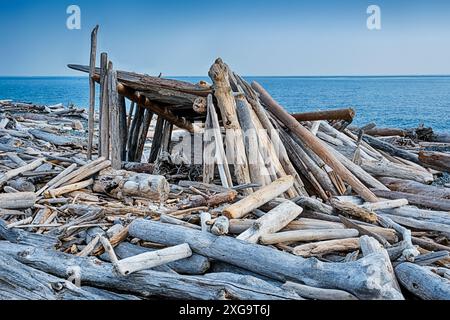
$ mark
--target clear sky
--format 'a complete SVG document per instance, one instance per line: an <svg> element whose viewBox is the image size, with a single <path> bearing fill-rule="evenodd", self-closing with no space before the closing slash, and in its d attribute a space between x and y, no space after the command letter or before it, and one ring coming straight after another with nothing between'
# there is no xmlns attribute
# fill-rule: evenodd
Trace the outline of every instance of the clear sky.
<svg viewBox="0 0 450 320"><path fill-rule="evenodd" d="M89 57L90 30L99 23L99 51L107 51L116 68L151 74L178 75L205 75L215 58L220 56L238 72L245 75L394 75L417 74L450 74L450 0L347 0L343 1L319 0L164 0L120 0L0 0L0 75L79 75L65 67L69 63L87 64ZM370 31L366 28L367 7L372 4L380 6L382 30ZM66 29L67 7L73 3L81 8L81 30Z"/></svg>

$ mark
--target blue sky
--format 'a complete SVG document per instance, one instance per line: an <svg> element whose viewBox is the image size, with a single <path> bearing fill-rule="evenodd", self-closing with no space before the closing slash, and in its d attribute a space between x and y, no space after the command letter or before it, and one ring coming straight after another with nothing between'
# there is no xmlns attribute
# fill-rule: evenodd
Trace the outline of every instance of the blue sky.
<svg viewBox="0 0 450 320"><path fill-rule="evenodd" d="M450 1L446 0L348 0L342 1L320 0L233 0L221 1L203 0L127 1L85 0L0 0L0 75L78 75L65 67L69 63L87 63L89 56L90 31L96 24L100 24L99 39L99 51L107 51L116 68L151 74L178 75L205 75L215 58L220 56L238 72L245 75L396 75L419 74L450 74ZM371 3L381 7L382 30L370 31L366 28L367 8ZM81 8L81 30L66 29L67 7L73 3Z"/></svg>

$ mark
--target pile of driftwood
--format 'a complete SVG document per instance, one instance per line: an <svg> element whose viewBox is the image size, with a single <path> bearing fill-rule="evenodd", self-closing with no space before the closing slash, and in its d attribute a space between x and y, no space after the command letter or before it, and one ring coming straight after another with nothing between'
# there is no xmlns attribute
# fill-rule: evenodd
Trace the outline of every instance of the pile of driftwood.
<svg viewBox="0 0 450 320"><path fill-rule="evenodd" d="M412 130L380 130L371 124L359 129L350 125L356 113L351 109L289 115L258 82L249 84L218 58L209 71L212 84L194 84L114 70L103 53L102 68L95 70L95 53L90 67L70 66L90 73L91 85L100 82L101 91L99 118L92 107L88 113L72 108L44 107L3 101L0 105L0 238L0 296L5 299L134 299L153 298L192 299L336 299L450 299L450 188L445 186L450 163L447 138L423 127ZM86 125L75 118L88 119L87 142L79 131ZM135 103L127 111L126 98ZM93 33L94 50L97 29ZM91 103L96 99L91 90Z"/></svg>

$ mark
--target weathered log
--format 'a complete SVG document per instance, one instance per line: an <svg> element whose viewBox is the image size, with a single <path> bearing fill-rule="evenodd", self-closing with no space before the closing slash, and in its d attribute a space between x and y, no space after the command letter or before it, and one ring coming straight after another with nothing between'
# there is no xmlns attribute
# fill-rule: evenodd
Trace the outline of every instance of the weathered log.
<svg viewBox="0 0 450 320"><path fill-rule="evenodd" d="M263 235L260 239L261 243L266 244L274 244L286 242L302 242L319 241L341 239L356 237L360 234L356 229L320 229L318 230L302 230L282 232L270 234Z"/></svg>
<svg viewBox="0 0 450 320"><path fill-rule="evenodd" d="M16 229L8 229L6 223L2 220L0 220L0 238L12 243L17 244L27 245L51 249L55 249L58 244L59 246L59 240L55 237L49 235L45 235L28 232L24 230Z"/></svg>
<svg viewBox="0 0 450 320"><path fill-rule="evenodd" d="M263 188L262 188L238 202L224 209L224 215L231 219L241 218L252 211L260 207L266 203L274 199L286 191L293 186L294 180L293 176L286 176L275 181L271 184Z"/></svg>
<svg viewBox="0 0 450 320"><path fill-rule="evenodd" d="M335 252L347 252L356 250L360 248L359 242L359 238L349 238L345 239L341 239L324 241L304 244L297 246L293 249L293 254L304 257L310 257L319 256Z"/></svg>
<svg viewBox="0 0 450 320"><path fill-rule="evenodd" d="M209 260L205 257L197 254L193 254L189 257L178 261L169 262L167 265L168 267L178 273L188 275L200 275L205 273L210 268L210 264ZM127 242L123 242L114 248L115 253L120 259L124 259L141 254L155 251L155 249L144 247L138 246Z"/></svg>
<svg viewBox="0 0 450 320"><path fill-rule="evenodd" d="M313 121L326 120L330 121L335 120L344 120L352 122L354 117L356 113L354 109L348 108L349 109L326 110L321 111L309 112L293 114L291 115L298 121Z"/></svg>
<svg viewBox="0 0 450 320"><path fill-rule="evenodd" d="M155 165L151 163L147 163L129 162L123 162L122 165L122 169L128 171L139 173L153 174L155 167Z"/></svg>
<svg viewBox="0 0 450 320"><path fill-rule="evenodd" d="M344 291L332 289L325 289L312 287L288 281L283 286L283 288L290 289L294 290L300 296L304 298L312 299L317 300L331 300L335 301L352 300L359 300L355 296L351 294Z"/></svg>
<svg viewBox="0 0 450 320"><path fill-rule="evenodd" d="M367 135L363 135L363 139L373 147L380 150L384 151L393 156L395 156L411 161L415 163L420 164L419 157L415 154L410 152L396 147L391 144L376 138Z"/></svg>
<svg viewBox="0 0 450 320"><path fill-rule="evenodd" d="M100 131L100 135L99 156L104 158L109 159L110 141L110 126L109 97L108 90L109 86L108 81L108 58L107 53L101 53L101 58L100 83L100 123L99 127Z"/></svg>
<svg viewBox="0 0 450 320"><path fill-rule="evenodd" d="M215 151L216 163L218 167L220 177L222 182L222 187L229 188L233 186L233 184L227 158L225 152L224 146L217 113L216 112L213 101L213 96L208 94L207 101L207 107L208 109L207 118L209 118L211 122L211 128L214 139L216 149ZM204 129L207 130L207 128Z"/></svg>
<svg viewBox="0 0 450 320"><path fill-rule="evenodd" d="M416 170L412 168L390 162L391 161L369 161L363 160L361 166L363 169L373 175L383 177L391 177L403 179L412 180L427 184L433 182L434 178L432 174L428 172Z"/></svg>
<svg viewBox="0 0 450 320"><path fill-rule="evenodd" d="M411 231L403 227L396 223L386 216L378 216L378 220L381 225L387 228L391 228L395 230L402 235L403 240L406 244L406 246L402 253L402 255L407 261L414 262L415 257L416 257L421 253L417 249L412 243L411 236Z"/></svg>
<svg viewBox="0 0 450 320"><path fill-rule="evenodd" d="M42 165L45 160L45 158L41 158L34 161L30 163L20 167L19 168L8 171L0 176L0 186L2 185L11 179L12 179L26 172L34 170L37 168Z"/></svg>
<svg viewBox="0 0 450 320"><path fill-rule="evenodd" d="M422 230L436 231L446 233L450 232L450 228L449 224L445 224L433 222L432 221L420 220L412 218L405 217L388 214L381 214L385 217L389 218L399 224L413 229Z"/></svg>
<svg viewBox="0 0 450 320"><path fill-rule="evenodd" d="M393 209L401 207L408 205L408 201L405 199L399 199L395 200L391 200L383 201L375 203L366 203L362 205L361 204L361 208L371 211Z"/></svg>
<svg viewBox="0 0 450 320"><path fill-rule="evenodd" d="M243 93L235 93L236 109L239 123L242 128L244 136L244 143L248 164L248 168L250 176L252 182L262 186L266 185L266 178L269 174L262 160L260 152L259 141L256 128L252 120L251 111L251 107L247 101Z"/></svg>
<svg viewBox="0 0 450 320"><path fill-rule="evenodd" d="M154 115L150 110L146 110L144 114L143 120L138 131L137 132L138 136L137 140L135 153L133 157L133 161L141 161L144 149L145 143L147 141L147 137L151 122Z"/></svg>
<svg viewBox="0 0 450 320"><path fill-rule="evenodd" d="M97 44L97 35L99 26L98 25L92 30L91 37L90 62L89 69L89 106L88 129L88 135L87 156L88 160L92 160L92 154L94 135L94 130L95 108L95 83L94 76L96 64Z"/></svg>
<svg viewBox="0 0 450 320"><path fill-rule="evenodd" d="M417 194L413 194L402 192L392 191L372 190L377 196L382 197L388 199L407 199L410 204L442 211L450 211L450 199L445 199L432 197L424 195Z"/></svg>
<svg viewBox="0 0 450 320"><path fill-rule="evenodd" d="M261 280L247 276L238 278L230 274L211 274L207 276L184 276L170 273L147 270L127 276L122 276L116 272L112 264L99 261L95 258L78 257L54 251L38 248L15 245L7 242L0 242L0 252L4 253L24 264L59 277L65 277L68 270L73 269L73 266L77 266L81 269L80 278L82 284L86 284L121 292L127 292L146 297L163 297L173 299L180 299L221 300L225 299L252 300L300 299L297 294L281 289Z"/></svg>
<svg viewBox="0 0 450 320"><path fill-rule="evenodd" d="M122 199L128 196L132 196L144 198L157 201L164 201L169 197L170 187L166 179L162 176L151 175L140 173L136 173L120 170L107 169L102 171L95 181L93 188L95 192L105 193L117 199Z"/></svg>
<svg viewBox="0 0 450 320"><path fill-rule="evenodd" d="M120 135L120 112L118 103L119 97L117 87L117 72L113 69L113 65L110 60L108 67L108 91L109 97L108 97L110 108L110 133L111 153L110 157L111 161L111 165L114 169L119 170L121 169L122 161L122 152L124 146L122 145L123 141Z"/></svg>
<svg viewBox="0 0 450 320"><path fill-rule="evenodd" d="M395 128L382 128L376 127L369 130L365 130L364 133L371 136L385 136L387 137L391 136L395 136L406 137L408 134L406 130Z"/></svg>
<svg viewBox="0 0 450 320"><path fill-rule="evenodd" d="M26 209L30 208L34 206L37 200L36 194L32 192L18 192L16 193L8 193L0 194L0 208L5 209Z"/></svg>
<svg viewBox="0 0 450 320"><path fill-rule="evenodd" d="M0 299L5 300L83 300L106 300L100 295L89 292L62 278L59 278L41 271L25 265L15 260L10 256L0 253L0 277L2 280L0 283Z"/></svg>
<svg viewBox="0 0 450 320"><path fill-rule="evenodd" d="M129 275L136 272L146 270L175 261L181 260L190 257L192 254L192 252L187 244L184 244L172 247L155 251L143 253L141 254L126 258L121 260L117 263L119 270L122 270L124 275Z"/></svg>
<svg viewBox="0 0 450 320"><path fill-rule="evenodd" d="M347 214L351 216L356 217L370 223L374 223L377 222L377 215L372 211L357 206L349 202L341 201L335 198L331 198L330 201L331 205L337 210L343 213Z"/></svg>
<svg viewBox="0 0 450 320"><path fill-rule="evenodd" d="M386 177L382 177L379 181L387 186L390 190L395 191L413 194L418 194L424 196L434 197L437 198L450 199L450 188L432 186L423 184L415 181L392 178Z"/></svg>
<svg viewBox="0 0 450 320"><path fill-rule="evenodd" d="M69 193L74 191L83 189L93 184L94 180L93 179L89 179L81 182L79 182L69 185L55 189L53 189L45 193L46 196L50 196L55 198L62 195Z"/></svg>
<svg viewBox="0 0 450 320"><path fill-rule="evenodd" d="M218 102L218 106L221 112L223 121L223 125L226 130L226 147L228 154L228 156L234 166L234 173L239 184L247 184L251 182L248 164L243 137L236 110L236 104L229 81L229 71L228 66L225 65L221 59L217 59L209 71L209 75L214 83L214 94ZM252 190L246 190L244 193L249 194Z"/></svg>
<svg viewBox="0 0 450 320"><path fill-rule="evenodd" d="M273 113L292 131L296 134L319 156L332 168L334 169L341 178L352 186L354 190L360 194L365 200L372 202L377 202L378 200L376 196L366 187L344 166L338 161L334 155L325 148L322 142L308 130L299 123L280 106L260 85L253 81L252 86L260 95L263 102L268 106L269 110Z"/></svg>
<svg viewBox="0 0 450 320"><path fill-rule="evenodd" d="M446 153L438 152L424 151L420 151L419 154L419 160L421 164L425 166L436 170L450 172L450 154Z"/></svg>
<svg viewBox="0 0 450 320"><path fill-rule="evenodd" d="M395 268L395 272L400 282L406 289L422 299L429 300L450 300L450 280L444 278L436 274L424 267L410 263L402 263Z"/></svg>
<svg viewBox="0 0 450 320"><path fill-rule="evenodd" d="M41 189L36 192L36 195L39 196L43 193L49 188L52 187L61 180L71 173L77 168L77 164L74 163L65 169L54 178L45 184Z"/></svg>
<svg viewBox="0 0 450 320"><path fill-rule="evenodd" d="M277 207L272 210L261 217L254 222L253 226L243 233L238 236L237 239L253 243L257 243L261 236L271 234L277 232L287 226L291 222L295 219L303 212L303 208L290 201L285 201Z"/></svg>
<svg viewBox="0 0 450 320"><path fill-rule="evenodd" d="M37 129L32 129L28 131L37 139L45 141L50 143L56 146L64 146L75 147L80 148L86 145L86 141L81 138L69 137L56 134L48 132L43 130Z"/></svg>
<svg viewBox="0 0 450 320"><path fill-rule="evenodd" d="M385 259L380 253L371 255L352 263L324 263L314 259L305 259L267 247L240 241L226 236L218 237L211 234L206 234L187 228L138 219L132 222L130 226L130 235L148 241L158 242L167 245L176 245L182 243L188 243L193 252L237 266L278 280L299 282L316 287L344 290L362 299L372 299L376 298L395 299L400 297L396 289L389 290L390 284L386 284L385 278L391 276L386 268ZM367 270L378 270L376 275ZM349 274L354 275L351 279L347 278ZM381 275L384 280L380 283Z"/></svg>
<svg viewBox="0 0 450 320"><path fill-rule="evenodd" d="M391 282L391 284L397 291L401 296L401 289L395 275L394 269L392 265L388 251L375 239L371 237L367 236L362 236L360 239L360 245L362 253L365 256L375 253L381 253L384 257L391 277L387 280ZM403 295L401 300L404 300Z"/></svg>

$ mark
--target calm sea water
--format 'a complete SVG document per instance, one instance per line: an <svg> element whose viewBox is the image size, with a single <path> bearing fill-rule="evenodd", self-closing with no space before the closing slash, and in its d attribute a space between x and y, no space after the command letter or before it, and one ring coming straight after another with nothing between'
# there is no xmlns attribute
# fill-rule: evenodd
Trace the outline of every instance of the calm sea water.
<svg viewBox="0 0 450 320"><path fill-rule="evenodd" d="M297 112L338 108L352 107L357 110L356 124L363 125L373 121L379 126L414 127L422 123L433 128L438 131L450 131L450 77L254 77L248 77L249 82L255 80L262 84L289 112ZM31 102L41 104L53 104L62 103L66 105L71 103L84 108L88 105L88 80L84 77L34 77L30 78L14 77L0 77L0 99L12 99L16 101ZM177 79L193 82L209 79L197 77L181 77Z"/></svg>

